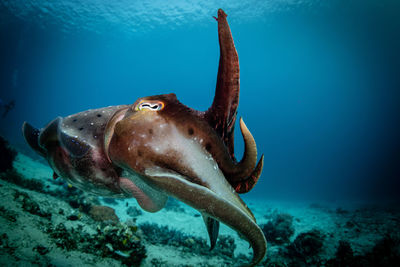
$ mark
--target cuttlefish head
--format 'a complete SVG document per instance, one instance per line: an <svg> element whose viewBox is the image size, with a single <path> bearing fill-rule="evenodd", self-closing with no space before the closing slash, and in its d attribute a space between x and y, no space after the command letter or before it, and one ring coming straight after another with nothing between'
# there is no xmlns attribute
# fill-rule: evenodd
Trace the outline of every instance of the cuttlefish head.
<svg viewBox="0 0 400 267"><path fill-rule="evenodd" d="M189 108L179 102L174 94L169 94L142 98L138 99L133 105L115 114L106 129L105 146L107 155L112 162L125 170L141 177L145 183L152 187L176 198L214 219L225 223L247 239L253 248L254 253L251 265L257 264L264 256L266 249L265 237L255 221L254 216L227 181L213 156L219 154L212 151L226 150L224 143L207 122L203 121Z"/></svg>

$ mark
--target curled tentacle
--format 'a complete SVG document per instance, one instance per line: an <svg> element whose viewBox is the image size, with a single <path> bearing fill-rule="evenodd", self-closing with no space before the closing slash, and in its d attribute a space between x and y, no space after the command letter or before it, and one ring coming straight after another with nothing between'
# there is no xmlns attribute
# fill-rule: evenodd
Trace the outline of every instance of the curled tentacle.
<svg viewBox="0 0 400 267"><path fill-rule="evenodd" d="M248 129L242 118L240 118L240 127L241 131L244 141L245 145L245 149L244 154L242 159L237 166L239 170L236 176L230 178L233 180L249 176L253 170L257 162L257 150L256 143L251 133Z"/></svg>
<svg viewBox="0 0 400 267"><path fill-rule="evenodd" d="M258 181L261 175L263 167L264 161L264 155L262 155L260 160L250 176L242 180L238 181L230 181L231 184L237 193L241 194L249 192L256 184Z"/></svg>
<svg viewBox="0 0 400 267"><path fill-rule="evenodd" d="M237 164L226 152L225 157L221 157L221 155L214 155L214 158L219 159L223 159L218 161L220 167L227 179L231 184L238 181L241 181L251 176L257 162L257 150L256 143L252 135L245 124L242 118L240 120L240 126L245 145L245 149L243 157L241 161Z"/></svg>

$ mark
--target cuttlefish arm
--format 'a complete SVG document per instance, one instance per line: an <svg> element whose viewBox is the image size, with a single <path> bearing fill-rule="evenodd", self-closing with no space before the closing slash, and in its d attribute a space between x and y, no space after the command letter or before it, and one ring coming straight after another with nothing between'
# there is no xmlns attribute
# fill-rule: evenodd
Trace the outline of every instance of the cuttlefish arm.
<svg viewBox="0 0 400 267"><path fill-rule="evenodd" d="M218 134L221 138L226 146L232 161L236 162L234 151L234 130L239 102L240 84L240 72L238 54L235 47L232 35L227 19L226 13L221 9L219 9L217 18L218 26L218 32L220 51L220 56L216 88L213 103L209 109L201 115ZM257 150L254 142L245 142L245 153L243 158L234 170L229 166L221 165L226 178L237 191L239 193L245 193L250 191L256 184L261 174L263 166L263 154L257 165ZM254 140L247 128L241 119L240 126L245 140Z"/></svg>
<svg viewBox="0 0 400 267"><path fill-rule="evenodd" d="M262 260L266 253L266 242L264 234L250 215L244 209L246 208L235 201L232 201L221 196L219 191L214 191L204 186L192 183L188 177L181 176L177 174L166 173L161 170L157 171L152 170L148 172L149 177L159 185L162 189L188 205L208 215L209 217L222 222L235 230L249 242L253 250L253 258L249 266L254 266Z"/></svg>
<svg viewBox="0 0 400 267"><path fill-rule="evenodd" d="M220 51L220 56L216 88L214 99L211 107L204 114L205 118L209 123L221 137L226 145L233 160L234 158L234 130L236 119L237 109L239 101L240 81L239 59L233 40L229 25L226 18L227 16L223 10L219 8L217 17L218 25L218 31Z"/></svg>
<svg viewBox="0 0 400 267"><path fill-rule="evenodd" d="M141 177L142 181L154 189L180 200L196 209L202 214L207 226L212 247L218 235L218 226L214 221L221 221L235 230L249 242L254 251L251 265L255 265L264 257L266 250L266 241L263 233L256 223L254 216L226 179L223 172L219 167L212 151L219 151L217 155L222 155L225 150L225 157L230 157L218 135L205 121L200 119L185 106L179 102L173 94L169 94L138 99L119 121L114 124L113 134L107 144L108 155L111 161L127 173L126 177Z"/></svg>

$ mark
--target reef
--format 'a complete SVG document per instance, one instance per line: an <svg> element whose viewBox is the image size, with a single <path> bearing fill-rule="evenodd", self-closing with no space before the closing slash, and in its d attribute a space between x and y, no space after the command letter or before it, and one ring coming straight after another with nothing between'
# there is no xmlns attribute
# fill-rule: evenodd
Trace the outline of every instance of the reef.
<svg viewBox="0 0 400 267"><path fill-rule="evenodd" d="M89 214L95 221L98 221L111 223L115 223L119 222L119 219L116 214L114 209L110 207L97 205L94 205L90 207Z"/></svg>
<svg viewBox="0 0 400 267"><path fill-rule="evenodd" d="M143 230L145 240L153 244L166 245L178 248L182 250L197 254L204 255L218 255L227 259L233 258L236 245L234 240L231 236L221 235L219 236L218 241L214 249L210 251L210 247L207 243L206 239L201 238L189 235L181 232L177 230L171 228L167 226L161 226L154 224L145 223L139 225L142 232Z"/></svg>
<svg viewBox="0 0 400 267"><path fill-rule="evenodd" d="M294 233L293 221L293 217L289 214L285 213L281 213L279 214L274 214L271 220L265 224L261 224L260 226L266 237L268 241L274 244L281 244L288 243L291 237Z"/></svg>
<svg viewBox="0 0 400 267"><path fill-rule="evenodd" d="M0 172L4 172L13 168L12 164L17 154L17 152L12 148L10 146L7 140L0 136Z"/></svg>
<svg viewBox="0 0 400 267"><path fill-rule="evenodd" d="M183 213L185 213L185 209L183 209L179 202L175 199L171 197L170 197L167 202L164 208L165 209L171 211Z"/></svg>
<svg viewBox="0 0 400 267"><path fill-rule="evenodd" d="M136 233L137 231L137 227L124 224L119 224L115 226L102 226L98 225L96 234L82 233L81 229L74 229L76 228L67 229L64 224L60 223L54 227L50 226L46 230L50 237L55 240L55 244L62 249L71 250L77 250L103 257L111 257L119 260L124 264L131 266L138 266L146 256L146 250L139 237Z"/></svg>
<svg viewBox="0 0 400 267"><path fill-rule="evenodd" d="M306 223L296 219L291 226L295 229L295 234L291 237L289 242L281 243L274 242L274 228L279 229L283 228L276 217L288 217L279 215L276 211L265 216L269 220L264 228L268 229L265 234L270 236L271 240L268 254L262 265L272 267L288 266L292 267L321 266L333 267L344 266L366 267L379 266L400 266L400 235L394 230L400 228L400 212L398 208L380 208L366 207L352 210L341 207L333 209L319 205L313 204L302 212L309 212L309 224L318 225L318 228L311 228L306 231L296 232L297 228ZM289 225L292 220L288 219L285 225ZM308 219L305 213L302 220ZM310 215L319 214L320 218ZM326 216L324 221L323 216Z"/></svg>
<svg viewBox="0 0 400 267"><path fill-rule="evenodd" d="M227 233L222 229L215 248L210 251L208 237L200 215L196 212L192 211L173 198L169 200L165 209L155 215L142 211L134 201L99 198L83 192L73 187L60 178L53 179L51 170L46 166L19 153L15 154L15 150L7 144L12 159L6 170L0 173L0 266L20 265L61 266L67 264L74 266L239 266L248 262L252 257L248 245L238 235L232 232ZM381 208L364 207L350 208L345 206L335 207L328 207L318 203L299 208L282 209L278 206L269 206L262 201L255 207L251 207L269 243L266 257L261 266L330 266L400 266L400 238L396 230L400 228L400 210L397 206ZM188 229L192 234L179 229ZM172 225L169 218L174 219Z"/></svg>
<svg viewBox="0 0 400 267"><path fill-rule="evenodd" d="M349 242L342 240L340 241L336 252L335 257L329 260L326 265L327 267L344 266L364 267L383 266L400 266L400 240L399 236L395 236L387 234L383 238L378 241L372 249L364 254L360 255L355 255L351 246Z"/></svg>
<svg viewBox="0 0 400 267"><path fill-rule="evenodd" d="M313 230L299 234L292 243L287 246L287 250L286 252L287 256L297 262L303 262L308 265L313 264L317 264L319 261L318 256L321 252L323 247L324 237L320 231L314 228Z"/></svg>
<svg viewBox="0 0 400 267"><path fill-rule="evenodd" d="M143 213L139 208L132 206L131 206L126 209L127 216L128 214L129 216L134 218L143 214Z"/></svg>

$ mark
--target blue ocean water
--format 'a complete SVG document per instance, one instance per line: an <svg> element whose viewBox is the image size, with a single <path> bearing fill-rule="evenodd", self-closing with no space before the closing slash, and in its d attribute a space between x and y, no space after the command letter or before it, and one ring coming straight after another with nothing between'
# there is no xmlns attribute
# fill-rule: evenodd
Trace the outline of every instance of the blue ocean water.
<svg viewBox="0 0 400 267"><path fill-rule="evenodd" d="M249 263L253 254L263 254L263 234L268 242L266 257L259 260L262 266L400 266L399 211L400 190L400 1L346 0L190 1L18 0L0 0L0 133L19 154L6 147L0 137L0 265L43 266L234 266ZM107 106L133 103L140 97L174 92L181 102L197 110L207 110L213 101L218 69L219 49L216 16L219 7L226 11L240 62L240 99L238 116L243 118L257 142L259 157L264 154L264 169L258 184L249 193L241 195L251 212L243 208L237 217L234 209L221 209L210 204L205 209L208 215L224 213L216 247L210 252L207 230L198 211L171 198L162 210L154 214L143 211L134 198L120 199L97 197L82 191L53 174L46 161L29 148L20 131L25 120L39 129L56 117ZM237 122L235 136L235 156L240 159L245 149ZM193 203L202 202L193 194ZM251 217L253 212L258 228ZM218 199L210 196L206 201Z"/></svg>
<svg viewBox="0 0 400 267"><path fill-rule="evenodd" d="M133 103L139 97L174 92L181 102L195 109L206 110L211 104L215 88L219 57L217 22L212 18L220 7L226 11L240 61L241 91L238 115L243 118L256 140L259 153L265 154L265 166L259 182L249 197L287 200L306 199L329 200L384 200L388 198L398 198L400 185L400 31L399 2L394 0L380 1L311 1L118 1L118 3L96 0L82 2L72 1L30 1L0 1L0 97L4 104L15 99L15 106L4 118L0 118L0 133L21 149L29 153L20 131L23 120L40 128L54 118L105 106ZM239 159L243 152L243 143L237 127L236 136L236 154Z"/></svg>

